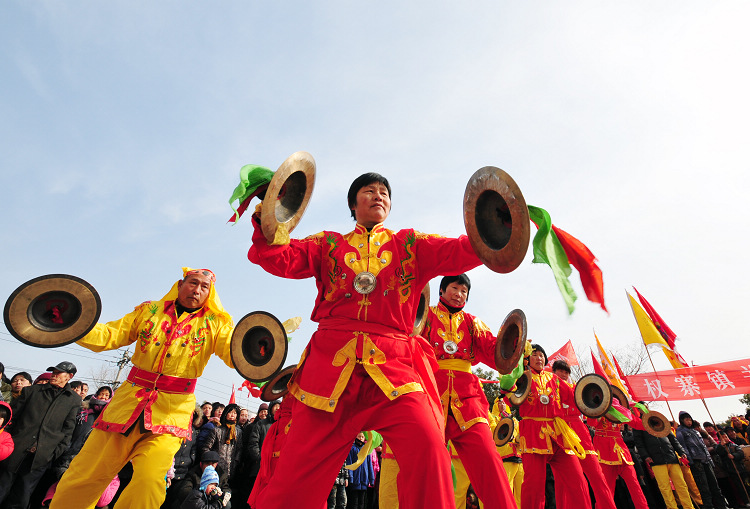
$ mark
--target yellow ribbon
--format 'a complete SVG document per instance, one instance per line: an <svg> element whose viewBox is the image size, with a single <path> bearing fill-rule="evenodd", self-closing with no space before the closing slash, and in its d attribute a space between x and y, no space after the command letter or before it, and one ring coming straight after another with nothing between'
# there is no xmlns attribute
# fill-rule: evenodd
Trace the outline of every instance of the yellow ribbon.
<svg viewBox="0 0 750 509"><path fill-rule="evenodd" d="M559 417L550 418L532 417L524 417L527 419L538 421L542 421L551 422L553 427L554 437L561 437L565 449L572 451L575 455L581 459L584 459L586 455L585 449L581 446L581 441L577 434L572 430L565 420ZM543 430L544 433L550 435L549 431Z"/></svg>

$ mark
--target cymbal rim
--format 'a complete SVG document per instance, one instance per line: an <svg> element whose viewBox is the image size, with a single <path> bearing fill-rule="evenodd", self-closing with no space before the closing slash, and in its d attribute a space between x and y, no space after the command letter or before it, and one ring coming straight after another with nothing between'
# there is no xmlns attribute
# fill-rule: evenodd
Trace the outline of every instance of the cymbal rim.
<svg viewBox="0 0 750 509"><path fill-rule="evenodd" d="M273 315L264 311L255 311L244 316L237 324L232 334L230 349L231 358L237 372L246 379L254 383L265 381L277 375L285 362L288 350L286 333L281 322ZM248 333L258 328L265 329L273 340L273 352L268 362L262 365L254 365L245 358L243 348L245 339Z"/></svg>
<svg viewBox="0 0 750 509"><path fill-rule="evenodd" d="M608 381L600 375L596 374L588 374L581 378L576 385L574 394L576 405L581 412L587 417L596 418L603 416L611 406L612 398L612 393ZM586 406L586 399L587 393L597 389L601 392L602 401L595 407Z"/></svg>
<svg viewBox="0 0 750 509"><path fill-rule="evenodd" d="M512 272L520 265L527 254L530 236L530 221L526 202L517 184L506 172L499 168L491 166L486 166L476 171L469 180L465 191L463 204L465 228L473 249L485 265L495 272L504 273ZM493 202L497 203L497 197L507 206L511 224L510 234L486 231L478 219L485 204Z"/></svg>
<svg viewBox="0 0 750 509"><path fill-rule="evenodd" d="M411 336L416 336L421 335L426 324L430 305L430 288L428 282L423 289L420 295L420 299L417 308L414 326Z"/></svg>
<svg viewBox="0 0 750 509"><path fill-rule="evenodd" d="M68 345L79 340L92 330L99 320L101 312L101 300L94 287L84 280L75 276L64 274L51 274L38 277L28 281L17 288L7 300L4 309L4 321L9 332L18 340L28 345L43 348L51 348ZM45 327L43 323L31 316L31 307L43 297L52 293L66 294L77 302L80 308L80 313L75 321L64 327Z"/></svg>
<svg viewBox="0 0 750 509"><path fill-rule="evenodd" d="M314 159L308 152L298 151L287 158L276 171L266 191L261 210L261 228L267 240L272 241L278 227L283 224L289 233L298 225L311 198L315 181L316 168ZM283 198L279 199L279 195L287 183L289 188Z"/></svg>
<svg viewBox="0 0 750 509"><path fill-rule="evenodd" d="M519 309L514 309L505 318L497 337L497 343L495 351L495 368L501 374L509 374L517 365L523 353L526 341L527 331L527 323L525 313ZM508 330L517 336L516 342L514 348L510 351L506 348L505 339Z"/></svg>
<svg viewBox="0 0 750 509"><path fill-rule="evenodd" d="M260 397L261 400L269 402L285 397L289 391L287 385L293 376L297 366L297 363L282 370L264 385ZM285 378L287 379L282 390L276 390L275 387L281 383Z"/></svg>

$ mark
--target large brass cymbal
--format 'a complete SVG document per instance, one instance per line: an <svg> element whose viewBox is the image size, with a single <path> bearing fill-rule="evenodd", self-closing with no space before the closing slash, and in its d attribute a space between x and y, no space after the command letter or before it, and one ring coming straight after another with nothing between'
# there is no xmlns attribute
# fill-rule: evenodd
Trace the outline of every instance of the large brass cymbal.
<svg viewBox="0 0 750 509"><path fill-rule="evenodd" d="M488 166L480 169L472 175L466 187L463 204L465 227L473 249L485 265L495 272L504 273L512 272L521 264L528 250L530 235L530 221L526 202L517 184L507 173L496 167Z"/></svg>
<svg viewBox="0 0 750 509"><path fill-rule="evenodd" d="M273 242L278 227L283 226L289 233L296 227L302 217L311 197L315 180L315 161L309 153L302 151L294 153L285 160L275 173L265 193L261 210L261 228L268 242Z"/></svg>
<svg viewBox="0 0 750 509"><path fill-rule="evenodd" d="M508 400L512 405L519 406L525 401L529 394L531 389L531 379L530 372L527 368L515 382L515 391L507 395Z"/></svg>
<svg viewBox="0 0 750 509"><path fill-rule="evenodd" d="M587 417L596 418L603 416L611 406L612 398L611 386L605 378L597 374L589 374L582 377L575 386L575 403L579 410Z"/></svg>
<svg viewBox="0 0 750 509"><path fill-rule="evenodd" d="M646 431L650 434L657 437L665 437L669 435L671 431L671 425L668 419L661 413L657 411L651 410L642 416L642 423Z"/></svg>
<svg viewBox="0 0 750 509"><path fill-rule="evenodd" d="M101 300L95 289L87 282L75 276L63 274L52 274L35 278L19 286L6 301L4 312L4 321L9 332L22 342L32 346L48 348L66 345L79 340L94 328L101 314Z"/></svg>
<svg viewBox="0 0 750 509"><path fill-rule="evenodd" d="M427 319L429 311L430 295L430 290L429 283L427 283L421 292L419 302L417 308L414 326L411 336L418 336L423 332Z"/></svg>
<svg viewBox="0 0 750 509"><path fill-rule="evenodd" d="M230 350L232 360L238 373L248 380L255 383L268 380L276 375L281 369L286 359L288 349L286 333L282 324L274 315L263 311L255 311L244 316L237 324L232 335Z"/></svg>
<svg viewBox="0 0 750 509"><path fill-rule="evenodd" d="M285 397L288 392L288 383L291 379L298 365L294 364L283 369L264 385L260 397L261 400L268 402L274 401L279 399Z"/></svg>
<svg viewBox="0 0 750 509"><path fill-rule="evenodd" d="M495 351L495 360L496 368L500 374L510 374L513 369L517 366L520 359L523 354L526 342L527 328L527 324L525 315L521 309L515 309L509 313L503 322L497 337L497 341Z"/></svg>
<svg viewBox="0 0 750 509"><path fill-rule="evenodd" d="M497 424L493 433L493 438L496 446L500 447L513 440L515 428L513 419L509 417L503 417Z"/></svg>

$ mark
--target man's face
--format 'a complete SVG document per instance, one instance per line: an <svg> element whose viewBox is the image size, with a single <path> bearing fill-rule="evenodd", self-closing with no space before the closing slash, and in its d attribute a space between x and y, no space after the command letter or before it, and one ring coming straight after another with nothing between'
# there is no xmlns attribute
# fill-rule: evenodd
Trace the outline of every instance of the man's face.
<svg viewBox="0 0 750 509"><path fill-rule="evenodd" d="M460 308L464 306L468 297L469 290L466 285L457 282L453 282L448 285L444 291L441 291L441 295L444 301L448 303L450 306Z"/></svg>
<svg viewBox="0 0 750 509"><path fill-rule="evenodd" d="M570 373L564 370L560 369L554 371L554 375L555 374L564 381L566 381L567 382L570 375Z"/></svg>
<svg viewBox="0 0 750 509"><path fill-rule="evenodd" d="M24 387L30 386L31 384L25 377L21 376L15 376L11 382L12 392L19 393L22 389Z"/></svg>
<svg viewBox="0 0 750 509"><path fill-rule="evenodd" d="M203 412L203 415L206 417L210 417L212 409L212 405L207 403L201 407Z"/></svg>
<svg viewBox="0 0 750 509"><path fill-rule="evenodd" d="M211 282L210 277L202 274L190 274L183 280L178 283L178 302L186 308L191 309L200 308L204 304L208 297L211 286Z"/></svg>
<svg viewBox="0 0 750 509"><path fill-rule="evenodd" d="M366 228L370 228L385 221L388 216L391 206L390 199L387 188L382 183L374 182L363 187L357 192L355 205L352 209L355 214L357 222Z"/></svg>
<svg viewBox="0 0 750 509"><path fill-rule="evenodd" d="M544 368L545 362L545 358L543 353L538 350L534 350L529 359L529 367L533 370L540 372Z"/></svg>
<svg viewBox="0 0 750 509"><path fill-rule="evenodd" d="M360 432L357 436L356 439L362 442L365 442L366 440L365 434Z"/></svg>
<svg viewBox="0 0 750 509"><path fill-rule="evenodd" d="M240 411L240 414L238 422L241 426L248 422L249 417L248 410L244 409Z"/></svg>
<svg viewBox="0 0 750 509"><path fill-rule="evenodd" d="M58 387L64 387L67 383L72 377L72 375L66 372L55 370L53 370L49 383Z"/></svg>
<svg viewBox="0 0 750 509"><path fill-rule="evenodd" d="M281 405L277 403L278 404L274 404L272 408L271 406L271 412L273 415L277 415L276 414L280 408Z"/></svg>
<svg viewBox="0 0 750 509"><path fill-rule="evenodd" d="M220 405L213 409L213 417L220 418L222 414L225 407Z"/></svg>
<svg viewBox="0 0 750 509"><path fill-rule="evenodd" d="M691 418L689 417L685 417L683 420L684 426L688 427L692 427L693 422Z"/></svg>
<svg viewBox="0 0 750 509"><path fill-rule="evenodd" d="M729 438L733 440L735 437L736 439L736 433L733 429L729 428L730 429L727 429L726 433Z"/></svg>
<svg viewBox="0 0 750 509"><path fill-rule="evenodd" d="M261 420L266 419L267 415L268 415L268 411L267 409L263 409L258 412L258 414L257 418Z"/></svg>
<svg viewBox="0 0 750 509"><path fill-rule="evenodd" d="M88 391L88 387L86 384L82 384L74 389L73 389L76 393L80 395L82 399L86 397Z"/></svg>

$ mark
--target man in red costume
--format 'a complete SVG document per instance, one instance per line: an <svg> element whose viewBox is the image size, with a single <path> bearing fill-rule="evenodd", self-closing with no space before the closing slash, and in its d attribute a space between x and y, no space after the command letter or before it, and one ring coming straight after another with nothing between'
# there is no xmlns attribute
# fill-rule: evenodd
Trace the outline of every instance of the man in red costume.
<svg viewBox="0 0 750 509"><path fill-rule="evenodd" d="M287 507L318 509L325 499L356 435L362 430L376 430L383 434L401 466L398 483L411 488L399 491L402 509L454 507L449 455L444 445L443 417L433 373L437 368L434 355L423 337L410 337L422 289L434 276L461 273L481 264L465 235L453 240L408 229L396 232L383 227L391 207L391 190L388 181L379 174L369 173L356 178L348 192L348 206L357 224L353 231L345 235L330 231L270 246L262 232L257 214L253 218L255 229L249 259L274 275L292 279L315 278L318 292L311 319L320 323L304 352L288 388L299 403L294 406L293 422L284 450L267 487L260 493L256 504L264 509Z"/></svg>
<svg viewBox="0 0 750 509"><path fill-rule="evenodd" d="M593 445L599 457L600 465L609 488L613 493L618 476L623 478L635 508L640 509L648 509L648 504L641 488L630 452L623 440L621 432L622 424L614 423L603 417L596 419L588 419L588 423L594 428ZM638 418L633 418L629 424L638 429L644 429L642 424ZM619 406L618 398L613 398L613 406Z"/></svg>
<svg viewBox="0 0 750 509"><path fill-rule="evenodd" d="M597 453L592 442L589 430L581 419L581 413L575 405L562 404L565 421L577 435L585 452L585 457L580 459L582 469L593 491L597 508L610 509L616 509L613 495L614 485L610 488L602 472ZM569 380L571 370L566 360L556 360L552 366L553 373L563 380L570 387L574 389L573 385Z"/></svg>
<svg viewBox="0 0 750 509"><path fill-rule="evenodd" d="M440 282L440 299L437 306L430 307L423 334L427 338L434 350L439 368L435 376L442 403L445 426L446 441L450 440L456 449L476 494L486 508L512 508L515 503L500 456L497 452L487 418L489 411L488 402L477 376L471 372L471 366L480 362L495 368L495 350L497 339L481 320L463 311L471 286L470 280L466 274L455 276L446 276Z"/></svg>
<svg viewBox="0 0 750 509"><path fill-rule="evenodd" d="M533 343L529 363L531 388L527 397L519 407L520 421L520 448L524 467L524 480L522 488L522 509L543 509L545 501L546 464L550 464L554 475L556 490L564 490L563 497L558 496L560 509L591 509L591 504L587 484L578 460L586 455L577 435L565 421L563 405L574 406L574 391L569 385L552 373L542 370L548 361L543 347Z"/></svg>

